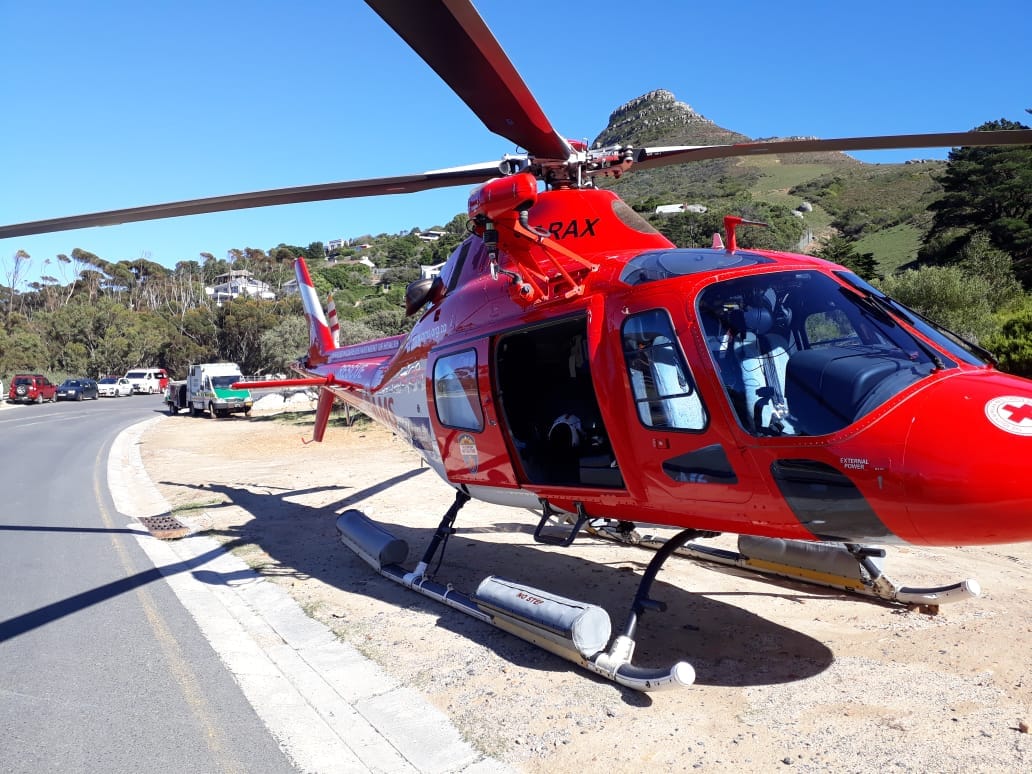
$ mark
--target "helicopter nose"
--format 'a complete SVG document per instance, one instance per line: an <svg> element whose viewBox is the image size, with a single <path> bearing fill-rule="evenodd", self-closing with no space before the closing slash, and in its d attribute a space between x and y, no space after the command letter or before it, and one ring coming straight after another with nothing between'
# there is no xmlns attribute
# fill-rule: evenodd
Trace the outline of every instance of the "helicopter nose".
<svg viewBox="0 0 1032 774"><path fill-rule="evenodd" d="M905 446L904 479L907 508L914 530L924 543L938 545L987 544L1032 541L1032 382L993 371L949 378L928 390L922 399L923 410L915 410Z"/></svg>

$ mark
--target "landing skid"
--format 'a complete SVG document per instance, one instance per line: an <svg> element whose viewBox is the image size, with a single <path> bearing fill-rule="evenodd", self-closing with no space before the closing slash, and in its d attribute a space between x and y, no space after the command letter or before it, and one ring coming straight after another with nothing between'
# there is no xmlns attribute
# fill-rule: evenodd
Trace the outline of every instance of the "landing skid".
<svg viewBox="0 0 1032 774"><path fill-rule="evenodd" d="M674 554L696 560L745 569L765 575L773 575L901 604L931 615L938 613L940 605L978 597L982 591L976 579L968 579L949 585L925 588L899 586L882 571L885 549L856 544L799 541L743 535L739 537L737 552L690 542L673 549ZM633 523L608 519L596 519L585 523L584 530L590 535L661 551L667 544L666 539L650 534L639 534Z"/></svg>
<svg viewBox="0 0 1032 774"><path fill-rule="evenodd" d="M336 521L342 542L383 576L423 595L517 636L618 684L639 691L654 691L690 685L695 681L695 671L689 663L678 662L667 669L647 669L632 664L638 620L647 610L663 611L664 604L648 597L650 588L663 563L685 542L710 534L686 529L659 546L640 583L622 632L613 638L609 614L601 607L560 596L519 583L494 576L486 577L471 596L428 578L427 571L438 550L443 550L450 535L456 514L470 497L460 492L442 520L425 554L414 570L408 571L401 565L407 560L408 546L404 540L395 537L357 510L346 510Z"/></svg>

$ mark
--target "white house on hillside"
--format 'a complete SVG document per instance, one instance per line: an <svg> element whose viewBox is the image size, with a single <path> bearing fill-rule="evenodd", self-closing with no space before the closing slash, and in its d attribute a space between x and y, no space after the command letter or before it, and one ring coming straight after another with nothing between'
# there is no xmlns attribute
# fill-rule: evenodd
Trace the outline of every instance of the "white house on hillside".
<svg viewBox="0 0 1032 774"><path fill-rule="evenodd" d="M271 300L275 299L275 294L267 284L256 279L248 270L234 270L224 274L217 276L213 286L205 288L206 295L216 301L220 302L233 299L243 295L264 300Z"/></svg>
<svg viewBox="0 0 1032 774"><path fill-rule="evenodd" d="M656 207L655 212L656 215L662 215L677 214L686 212L699 213L705 213L708 208L700 204L695 204L679 203L681 204L661 205Z"/></svg>

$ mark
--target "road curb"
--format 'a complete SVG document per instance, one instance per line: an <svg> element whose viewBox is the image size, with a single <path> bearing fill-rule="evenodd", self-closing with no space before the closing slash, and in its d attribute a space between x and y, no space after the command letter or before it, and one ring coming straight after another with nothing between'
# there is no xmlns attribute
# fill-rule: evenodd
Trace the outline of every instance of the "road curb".
<svg viewBox="0 0 1032 774"><path fill-rule="evenodd" d="M108 482L116 508L130 519L138 541L190 613L284 751L305 772L407 772L489 774L513 771L502 763L485 757L463 739L447 717L415 691L401 685L351 646L338 640L326 626L310 618L282 588L258 575L242 561L223 550L215 540L196 534L174 541L161 541L150 534L136 519L170 514L170 507L149 478L139 453L141 438L151 425L168 417L155 417L127 428L115 439L108 458Z"/></svg>

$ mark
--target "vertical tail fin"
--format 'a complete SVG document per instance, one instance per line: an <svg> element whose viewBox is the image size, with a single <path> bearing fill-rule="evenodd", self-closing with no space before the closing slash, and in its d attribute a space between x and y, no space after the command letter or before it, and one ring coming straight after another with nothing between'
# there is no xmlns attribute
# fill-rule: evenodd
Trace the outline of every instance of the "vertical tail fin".
<svg viewBox="0 0 1032 774"><path fill-rule="evenodd" d="M295 270L298 286L310 332L310 347L308 353L308 364L313 365L326 361L326 353L335 348L333 338L306 265L302 257L295 260Z"/></svg>
<svg viewBox="0 0 1032 774"><path fill-rule="evenodd" d="M313 431L313 441L320 442L323 440L325 432L336 397L330 389L324 387L320 388L315 421Z"/></svg>

